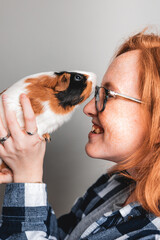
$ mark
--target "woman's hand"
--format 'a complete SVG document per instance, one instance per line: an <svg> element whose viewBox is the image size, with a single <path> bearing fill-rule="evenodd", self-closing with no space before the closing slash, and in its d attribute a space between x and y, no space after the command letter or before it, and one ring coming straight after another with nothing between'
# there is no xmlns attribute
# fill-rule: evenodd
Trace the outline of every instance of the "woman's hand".
<svg viewBox="0 0 160 240"><path fill-rule="evenodd" d="M11 136L3 144L0 144L0 156L13 172L13 182L42 182L43 174L43 161L46 148L46 143L44 139L40 137L37 133L33 135L29 135L25 132L33 132L37 129L35 115L32 108L29 98L25 94L21 94L20 99L23 111L25 124L25 130L21 129L17 121L16 114L12 111L8 107L6 95L2 95L2 99L6 120ZM0 182L11 181L11 172L5 172L0 174ZM0 136L6 136L8 133L4 127L0 118Z"/></svg>

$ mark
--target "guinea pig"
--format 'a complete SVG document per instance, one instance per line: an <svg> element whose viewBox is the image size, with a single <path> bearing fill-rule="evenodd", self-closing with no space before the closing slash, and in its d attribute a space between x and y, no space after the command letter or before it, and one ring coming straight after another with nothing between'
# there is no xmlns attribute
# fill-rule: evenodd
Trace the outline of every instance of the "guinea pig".
<svg viewBox="0 0 160 240"><path fill-rule="evenodd" d="M21 128L24 129L24 122L23 113L21 105L19 101L19 97L21 93L25 93L29 98L34 112L36 117L36 122L38 130L38 134L42 137L49 141L51 136L49 134L53 132L65 122L69 120L72 114L76 107L87 99L93 91L96 84L96 75L93 73L81 71L71 71L73 72L64 71L62 72L46 72L34 74L21 79L10 87L3 91L0 95L0 116L4 125L4 127L8 130L4 114L1 95L2 96L4 92L8 96L7 103L12 110L16 113L17 120ZM0 165L0 170L5 167L5 165L1 160Z"/></svg>

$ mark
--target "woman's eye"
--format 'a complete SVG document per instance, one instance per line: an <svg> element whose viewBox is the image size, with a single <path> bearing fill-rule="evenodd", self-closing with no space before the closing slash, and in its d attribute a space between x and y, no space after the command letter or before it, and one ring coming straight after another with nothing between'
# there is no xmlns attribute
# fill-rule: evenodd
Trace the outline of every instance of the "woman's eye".
<svg viewBox="0 0 160 240"><path fill-rule="evenodd" d="M110 93L108 96L108 99L112 99L113 97L112 93L111 95Z"/></svg>
<svg viewBox="0 0 160 240"><path fill-rule="evenodd" d="M78 75L75 75L74 79L77 81L81 81L83 78L83 76L76 74Z"/></svg>
<svg viewBox="0 0 160 240"><path fill-rule="evenodd" d="M112 90L109 90L108 95L109 98L114 98L116 96L114 95Z"/></svg>

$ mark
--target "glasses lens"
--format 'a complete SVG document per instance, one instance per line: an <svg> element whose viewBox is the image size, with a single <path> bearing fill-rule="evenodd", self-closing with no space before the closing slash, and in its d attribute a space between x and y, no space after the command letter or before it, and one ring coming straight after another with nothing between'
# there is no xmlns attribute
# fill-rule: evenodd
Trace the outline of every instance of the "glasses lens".
<svg viewBox="0 0 160 240"><path fill-rule="evenodd" d="M103 88L99 88L98 93L96 99L97 105L97 109L98 111L102 111L104 106L104 101L106 97L105 89Z"/></svg>

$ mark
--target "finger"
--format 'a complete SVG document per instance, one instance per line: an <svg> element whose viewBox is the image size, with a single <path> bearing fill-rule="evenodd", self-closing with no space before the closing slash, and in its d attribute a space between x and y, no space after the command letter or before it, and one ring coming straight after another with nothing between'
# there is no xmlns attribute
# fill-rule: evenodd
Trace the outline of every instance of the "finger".
<svg viewBox="0 0 160 240"><path fill-rule="evenodd" d="M10 135L5 141L2 141L2 139L6 138L8 136L9 132L10 131L5 129L7 128L5 128L1 118L0 116L0 161L2 156L3 159L3 155L4 157L7 149L5 149L6 145L6 141L9 142L9 146L12 141L12 139Z"/></svg>
<svg viewBox="0 0 160 240"><path fill-rule="evenodd" d="M6 136L8 132L7 131L7 130L4 126L1 116L0 117L0 138L2 138Z"/></svg>
<svg viewBox="0 0 160 240"><path fill-rule="evenodd" d="M1 163L1 159L3 159L6 155L6 153L8 149L9 148L5 146L7 146L6 142L7 142L11 143L12 141L11 137L10 137L3 143L4 144L0 143L0 165Z"/></svg>
<svg viewBox="0 0 160 240"><path fill-rule="evenodd" d="M8 98L4 93L2 96L4 111L6 119L6 120L8 127L9 130L13 139L15 140L19 139L22 135L22 132L18 122L16 116L15 112L10 109L9 105L8 101L7 103Z"/></svg>
<svg viewBox="0 0 160 240"><path fill-rule="evenodd" d="M3 168L0 173L0 184L5 183L9 183L13 182L13 173L11 172L12 171L6 168Z"/></svg>
<svg viewBox="0 0 160 240"><path fill-rule="evenodd" d="M37 128L35 114L32 107L31 103L29 99L25 94L21 94L20 99L23 110L25 125L25 130L28 132L34 133L35 132Z"/></svg>

